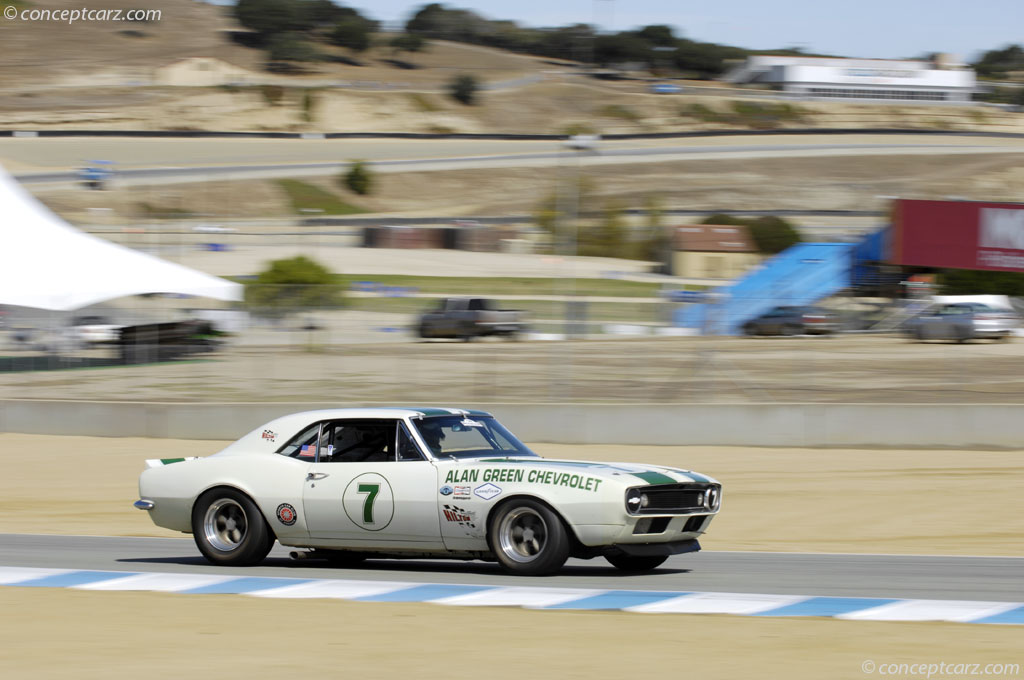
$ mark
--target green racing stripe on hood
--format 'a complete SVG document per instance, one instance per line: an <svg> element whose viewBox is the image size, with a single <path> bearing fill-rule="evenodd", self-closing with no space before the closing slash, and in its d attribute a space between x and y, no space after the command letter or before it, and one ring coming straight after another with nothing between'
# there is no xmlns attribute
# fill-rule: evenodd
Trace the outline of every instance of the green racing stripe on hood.
<svg viewBox="0 0 1024 680"><path fill-rule="evenodd" d="M159 460L163 465L167 465L180 462L183 462L187 459L183 458L163 458Z"/></svg>
<svg viewBox="0 0 1024 680"><path fill-rule="evenodd" d="M635 472L629 473L653 485L660 484L678 484L677 480L659 472L651 471L647 472Z"/></svg>

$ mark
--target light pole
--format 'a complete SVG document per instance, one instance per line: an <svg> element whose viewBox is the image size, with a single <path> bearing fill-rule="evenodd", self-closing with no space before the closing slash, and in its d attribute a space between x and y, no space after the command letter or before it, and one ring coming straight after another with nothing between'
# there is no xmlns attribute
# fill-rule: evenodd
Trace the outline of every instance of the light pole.
<svg viewBox="0 0 1024 680"><path fill-rule="evenodd" d="M597 154L598 135L572 135L562 145L575 156L575 171L572 178L572 186L568 194L572 205L568 213L569 224L565 226L565 219L560 219L564 234L560 240L563 241L565 262L571 267L571 276L565 278L568 282L566 294L566 337L572 337L578 327L576 316L580 314L574 298L576 294L575 258L578 254L579 221L581 210L581 200L582 156Z"/></svg>

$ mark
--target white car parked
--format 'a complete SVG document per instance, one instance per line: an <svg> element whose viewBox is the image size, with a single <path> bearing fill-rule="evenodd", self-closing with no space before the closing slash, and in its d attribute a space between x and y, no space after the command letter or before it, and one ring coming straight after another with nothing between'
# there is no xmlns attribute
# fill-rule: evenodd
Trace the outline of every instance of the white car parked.
<svg viewBox="0 0 1024 680"><path fill-rule="evenodd" d="M254 430L218 453L202 458L150 460L140 478L138 508L146 510L157 525L192 534L201 553L214 564L249 565L261 562L275 543L309 550L293 555L326 559L345 567L369 557L415 557L496 560L510 573L532 575L557 572L568 557L589 558L600 556L628 572L656 569L669 555L700 550L699 539L721 507L721 484L696 472L658 466L541 459L486 412L445 408L368 408L313 411L284 416Z"/></svg>

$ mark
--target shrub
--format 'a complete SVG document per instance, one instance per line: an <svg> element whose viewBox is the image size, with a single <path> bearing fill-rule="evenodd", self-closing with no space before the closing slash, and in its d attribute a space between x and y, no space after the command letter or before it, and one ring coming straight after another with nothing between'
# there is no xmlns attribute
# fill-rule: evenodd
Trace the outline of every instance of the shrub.
<svg viewBox="0 0 1024 680"><path fill-rule="evenodd" d="M479 88L477 79L474 76L466 74L462 74L455 77L449 84L449 93L452 98L464 105L474 105L476 101L476 93Z"/></svg>
<svg viewBox="0 0 1024 680"><path fill-rule="evenodd" d="M373 174L367 165L362 161L354 161L349 169L343 176L343 184L350 190L359 195L367 195L371 193L373 188L374 180Z"/></svg>

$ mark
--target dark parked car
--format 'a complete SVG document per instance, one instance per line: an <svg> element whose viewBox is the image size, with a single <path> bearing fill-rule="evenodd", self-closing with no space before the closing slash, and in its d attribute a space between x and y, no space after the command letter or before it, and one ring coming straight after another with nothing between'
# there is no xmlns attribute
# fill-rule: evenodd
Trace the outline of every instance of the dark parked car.
<svg viewBox="0 0 1024 680"><path fill-rule="evenodd" d="M1009 340L1020 325L1021 319L1013 310L999 309L978 302L964 302L960 303L945 304L929 308L919 315L906 322L904 329L909 336L920 341L935 339L953 340L961 342L977 338Z"/></svg>
<svg viewBox="0 0 1024 680"><path fill-rule="evenodd" d="M418 335L422 338L456 338L469 341L477 337L492 335L500 335L514 339L526 329L525 315L522 311L495 309L489 300L482 298L448 298L442 300L437 308L422 315L418 324Z"/></svg>
<svg viewBox="0 0 1024 680"><path fill-rule="evenodd" d="M803 334L831 334L840 330L839 318L835 313L818 307L806 306L779 306L743 324L742 328L744 335L778 335L789 336Z"/></svg>

